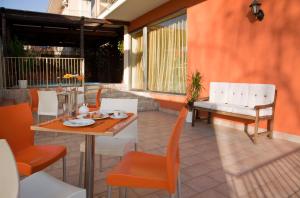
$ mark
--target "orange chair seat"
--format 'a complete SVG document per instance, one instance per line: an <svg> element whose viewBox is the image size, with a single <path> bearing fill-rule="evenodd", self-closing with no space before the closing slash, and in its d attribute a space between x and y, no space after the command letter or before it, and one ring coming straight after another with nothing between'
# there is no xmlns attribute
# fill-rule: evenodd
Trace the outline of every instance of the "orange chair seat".
<svg viewBox="0 0 300 198"><path fill-rule="evenodd" d="M166 167L166 157L162 156L145 153L139 152L129 152L122 160L112 171L108 173L107 179L107 183L112 186L122 186L133 187L148 188L152 188L167 189L168 182L167 178Z"/></svg>
<svg viewBox="0 0 300 198"><path fill-rule="evenodd" d="M35 146L30 146L24 149L17 153L16 154L15 156L17 163L18 168L20 175L30 175L43 169L66 155L66 149L64 146L46 145L33 145Z"/></svg>

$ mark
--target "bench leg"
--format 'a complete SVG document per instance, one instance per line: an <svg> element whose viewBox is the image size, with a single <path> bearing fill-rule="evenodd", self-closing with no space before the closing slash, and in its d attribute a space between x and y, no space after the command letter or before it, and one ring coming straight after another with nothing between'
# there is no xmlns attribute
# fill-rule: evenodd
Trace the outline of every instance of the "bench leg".
<svg viewBox="0 0 300 198"><path fill-rule="evenodd" d="M207 124L211 124L211 112L208 112Z"/></svg>
<svg viewBox="0 0 300 198"><path fill-rule="evenodd" d="M258 133L259 122L259 118L257 116L255 122L255 127L253 137L253 143L256 144L257 143Z"/></svg>
<svg viewBox="0 0 300 198"><path fill-rule="evenodd" d="M248 123L245 123L244 126L244 132L248 133Z"/></svg>
<svg viewBox="0 0 300 198"><path fill-rule="evenodd" d="M272 119L267 121L267 126L268 136L271 140L273 137L273 126L274 120Z"/></svg>
<svg viewBox="0 0 300 198"><path fill-rule="evenodd" d="M197 115L195 114L197 114L197 110L196 109L192 109L192 128L194 126Z"/></svg>

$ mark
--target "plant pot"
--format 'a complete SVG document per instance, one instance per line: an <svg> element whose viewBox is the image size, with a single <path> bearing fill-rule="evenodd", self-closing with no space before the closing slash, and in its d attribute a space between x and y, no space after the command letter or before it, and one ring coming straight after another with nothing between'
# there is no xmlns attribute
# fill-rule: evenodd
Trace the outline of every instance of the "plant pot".
<svg viewBox="0 0 300 198"><path fill-rule="evenodd" d="M20 89L26 89L27 87L27 80L18 80L18 84Z"/></svg>
<svg viewBox="0 0 300 198"><path fill-rule="evenodd" d="M188 111L186 118L186 122L188 123L192 123L192 111Z"/></svg>

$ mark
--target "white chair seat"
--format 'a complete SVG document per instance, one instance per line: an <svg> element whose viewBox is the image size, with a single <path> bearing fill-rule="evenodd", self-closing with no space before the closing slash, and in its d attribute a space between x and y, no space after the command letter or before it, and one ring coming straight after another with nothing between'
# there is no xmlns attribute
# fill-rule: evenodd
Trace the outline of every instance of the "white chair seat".
<svg viewBox="0 0 300 198"><path fill-rule="evenodd" d="M86 193L85 189L80 188L70 185L59 180L49 175L44 172L38 172L24 179L20 182L20 198L84 198L86 197Z"/></svg>
<svg viewBox="0 0 300 198"><path fill-rule="evenodd" d="M95 154L105 155L118 156L122 156L129 151L134 149L134 147L135 141L131 139L120 138L104 137L96 137L95 140ZM80 145L80 152L85 152L85 142L82 142Z"/></svg>

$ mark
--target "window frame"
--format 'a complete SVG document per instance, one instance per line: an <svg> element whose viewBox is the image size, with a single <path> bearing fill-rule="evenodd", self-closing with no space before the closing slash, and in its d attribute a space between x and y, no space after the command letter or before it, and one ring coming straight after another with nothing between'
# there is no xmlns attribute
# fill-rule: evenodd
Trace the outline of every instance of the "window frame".
<svg viewBox="0 0 300 198"><path fill-rule="evenodd" d="M129 75L129 89L132 91L150 92L157 93L165 94L178 95L186 95L186 91L183 93L171 92L157 91L149 90L148 83L148 68L149 70L148 63L148 59L149 53L148 55L149 32L152 26L165 22L184 15L186 16L186 22L187 20L187 14L186 9L184 9L161 19L147 25L135 31L130 33L130 51L133 49L132 48L132 35L142 32L143 40L143 58L144 78L144 88L142 89L138 89L132 88L132 73L131 56L131 51L129 57L129 64L130 68ZM186 46L187 51L188 50L188 46ZM186 28L186 31L188 31L188 28Z"/></svg>

